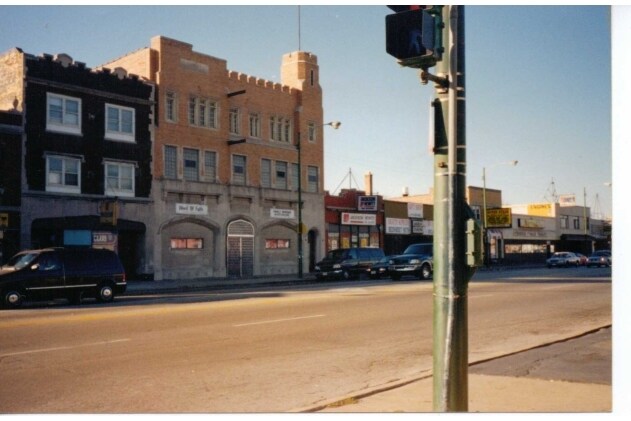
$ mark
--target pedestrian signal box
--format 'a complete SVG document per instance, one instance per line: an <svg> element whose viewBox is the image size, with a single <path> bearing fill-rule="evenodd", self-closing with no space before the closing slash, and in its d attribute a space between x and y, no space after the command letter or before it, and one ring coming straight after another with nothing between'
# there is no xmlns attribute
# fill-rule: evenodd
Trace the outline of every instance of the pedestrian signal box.
<svg viewBox="0 0 631 421"><path fill-rule="evenodd" d="M431 9L420 9L400 11L386 16L386 49L387 53L398 59L400 64L407 67L424 68L433 67L440 58L442 46L437 44L437 22L435 16L440 17L440 13L436 13Z"/></svg>

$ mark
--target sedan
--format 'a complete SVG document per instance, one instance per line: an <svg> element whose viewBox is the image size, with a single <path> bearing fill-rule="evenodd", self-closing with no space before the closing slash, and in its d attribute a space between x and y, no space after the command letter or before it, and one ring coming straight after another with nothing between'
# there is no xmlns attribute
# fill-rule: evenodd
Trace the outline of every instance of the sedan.
<svg viewBox="0 0 631 421"><path fill-rule="evenodd" d="M610 267L612 263L611 252L604 250L594 252L588 259L587 262L587 267L598 266L606 266Z"/></svg>
<svg viewBox="0 0 631 421"><path fill-rule="evenodd" d="M575 254L571 252L555 252L550 258L546 260L546 263L548 268L560 266L566 267L571 266L579 266L580 262L579 257Z"/></svg>

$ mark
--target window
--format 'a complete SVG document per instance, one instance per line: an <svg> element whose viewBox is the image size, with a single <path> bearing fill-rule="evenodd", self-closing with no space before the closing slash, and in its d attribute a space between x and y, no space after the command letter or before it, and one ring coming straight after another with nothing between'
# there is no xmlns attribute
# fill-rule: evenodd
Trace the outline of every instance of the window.
<svg viewBox="0 0 631 421"><path fill-rule="evenodd" d="M274 117L270 117L269 123L270 131L270 139L273 140L278 140L278 137L276 127L276 118Z"/></svg>
<svg viewBox="0 0 631 421"><path fill-rule="evenodd" d="M217 128L217 103L212 100L193 96L189 96L188 117L189 125L208 128Z"/></svg>
<svg viewBox="0 0 631 421"><path fill-rule="evenodd" d="M199 181L199 151L195 149L184 148L183 157L184 179L190 181Z"/></svg>
<svg viewBox="0 0 631 421"><path fill-rule="evenodd" d="M240 134L240 112L238 108L231 108L229 114L229 120L230 118L229 126L229 130L231 134Z"/></svg>
<svg viewBox="0 0 631 421"><path fill-rule="evenodd" d="M247 177L246 170L246 157L242 155L233 155L233 162L232 175L233 183L240 185L245 185L247 180L246 175Z"/></svg>
<svg viewBox="0 0 631 421"><path fill-rule="evenodd" d="M573 220L573 228L576 229L580 229L580 218L576 217L574 217Z"/></svg>
<svg viewBox="0 0 631 421"><path fill-rule="evenodd" d="M308 166L308 182L307 191L313 193L317 193L319 190L319 172L317 167L312 166Z"/></svg>
<svg viewBox="0 0 631 421"><path fill-rule="evenodd" d="M271 160L267 159L262 159L261 162L261 186L267 188L271 188Z"/></svg>
<svg viewBox="0 0 631 421"><path fill-rule="evenodd" d="M287 143L291 143L292 136L291 135L291 120L287 119L286 118L283 122L283 134L281 139L282 141Z"/></svg>
<svg viewBox="0 0 631 421"><path fill-rule="evenodd" d="M313 142L317 141L316 140L316 124L312 122L309 122L307 131L308 133L308 141Z"/></svg>
<svg viewBox="0 0 631 421"><path fill-rule="evenodd" d="M206 180L213 182L215 182L217 177L217 156L216 152L212 151L204 151L204 169Z"/></svg>
<svg viewBox="0 0 631 421"><path fill-rule="evenodd" d="M297 163L292 163L291 166L291 186L292 190L297 191L299 186L299 168Z"/></svg>
<svg viewBox="0 0 631 421"><path fill-rule="evenodd" d="M249 136L251 137L260 138L260 119L258 114L254 113L253 113L249 115Z"/></svg>
<svg viewBox="0 0 631 421"><path fill-rule="evenodd" d="M165 146L164 153L164 177L168 179L177 179L177 148L174 146Z"/></svg>
<svg viewBox="0 0 631 421"><path fill-rule="evenodd" d="M105 195L110 196L115 196L132 197L136 194L134 192L135 182L134 178L135 168L133 164L112 162L105 162Z"/></svg>
<svg viewBox="0 0 631 421"><path fill-rule="evenodd" d="M47 95L47 124L46 129L48 130L74 134L81 134L81 99L49 93Z"/></svg>
<svg viewBox="0 0 631 421"><path fill-rule="evenodd" d="M81 193L80 181L81 171L81 163L78 158L74 158L58 156L47 156L46 161L46 191L68 193Z"/></svg>
<svg viewBox="0 0 631 421"><path fill-rule="evenodd" d="M268 249L289 249L290 247L290 240L288 239L266 239L265 242L265 248Z"/></svg>
<svg viewBox="0 0 631 421"><path fill-rule="evenodd" d="M173 122L177 122L177 95L173 92L167 92L166 94L165 113L165 117L166 121Z"/></svg>
<svg viewBox="0 0 631 421"><path fill-rule="evenodd" d="M110 104L106 104L106 126L105 135L106 139L135 142L134 128L135 122L135 110L132 108L123 107Z"/></svg>
<svg viewBox="0 0 631 421"><path fill-rule="evenodd" d="M203 249L203 238L171 238L170 243L170 249Z"/></svg>
<svg viewBox="0 0 631 421"><path fill-rule="evenodd" d="M275 165L276 169L275 182L275 187L279 189L287 189L287 162L277 161Z"/></svg>
<svg viewBox="0 0 631 421"><path fill-rule="evenodd" d="M569 227L569 220L568 216L564 215L561 215L560 218L560 225L561 229L568 229Z"/></svg>

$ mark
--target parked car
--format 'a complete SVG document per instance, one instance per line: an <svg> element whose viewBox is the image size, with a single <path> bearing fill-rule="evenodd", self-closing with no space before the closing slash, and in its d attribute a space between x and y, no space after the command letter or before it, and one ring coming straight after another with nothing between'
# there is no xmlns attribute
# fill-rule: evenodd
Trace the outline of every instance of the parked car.
<svg viewBox="0 0 631 421"><path fill-rule="evenodd" d="M575 253L571 252L555 252L551 257L546 260L546 263L548 268L561 266L565 267L574 266L579 266L580 262L579 257Z"/></svg>
<svg viewBox="0 0 631 421"><path fill-rule="evenodd" d="M367 270L368 275L372 279L377 279L384 278L389 276L389 272L388 268L389 266L389 262L392 256L385 256L377 262L370 266Z"/></svg>
<svg viewBox="0 0 631 421"><path fill-rule="evenodd" d="M19 307L25 300L34 301L65 298L74 303L80 303L83 297L92 297L101 302L111 302L117 294L123 294L126 289L126 276L120 260L116 253L109 250L86 248L49 248L43 249L23 251L14 256L0 268L0 297L4 306Z"/></svg>
<svg viewBox="0 0 631 421"><path fill-rule="evenodd" d="M401 255L394 256L390 259L389 266L389 271L390 275L393 280L398 280L407 275L412 275L421 279L429 279L433 273L433 243L419 243L408 246Z"/></svg>
<svg viewBox="0 0 631 421"><path fill-rule="evenodd" d="M317 279L325 279L329 278L344 279L355 279L366 273L367 269L384 257L384 253L382 249L378 248L344 248L329 251L324 259L316 264L315 269L315 274Z"/></svg>
<svg viewBox="0 0 631 421"><path fill-rule="evenodd" d="M588 257L580 253L575 253L575 254L579 259L579 265L585 266L587 263Z"/></svg>
<svg viewBox="0 0 631 421"><path fill-rule="evenodd" d="M608 266L610 267L612 263L612 259L611 252L607 250L599 250L601 251L596 251L588 258L587 263L587 267L598 266Z"/></svg>

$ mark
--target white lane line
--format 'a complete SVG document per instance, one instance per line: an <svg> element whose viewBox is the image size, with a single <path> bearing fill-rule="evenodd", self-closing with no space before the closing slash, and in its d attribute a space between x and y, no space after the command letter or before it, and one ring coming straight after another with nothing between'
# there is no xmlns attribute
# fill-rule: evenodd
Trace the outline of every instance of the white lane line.
<svg viewBox="0 0 631 421"><path fill-rule="evenodd" d="M319 315L315 315L298 317L281 319L262 321L239 324L236 324L232 326L234 327L239 327L257 325L285 322L299 320L315 318L326 317L326 315L321 314Z"/></svg>
<svg viewBox="0 0 631 421"><path fill-rule="evenodd" d="M96 346L117 343L130 341L132 339L119 339L115 340L107 341L71 346L56 347L40 349L31 350L18 352L0 354L0 358L4 357L22 355L38 353L72 349L77 348L91 346Z"/></svg>

